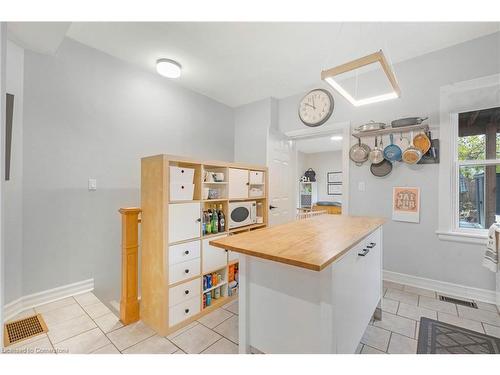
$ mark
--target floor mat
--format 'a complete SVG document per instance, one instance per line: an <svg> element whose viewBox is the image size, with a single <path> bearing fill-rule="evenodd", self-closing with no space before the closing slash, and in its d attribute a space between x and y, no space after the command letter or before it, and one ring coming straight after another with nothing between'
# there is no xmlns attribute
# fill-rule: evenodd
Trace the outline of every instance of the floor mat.
<svg viewBox="0 0 500 375"><path fill-rule="evenodd" d="M419 332L417 354L500 354L500 339L446 323L435 320L422 317L420 321L420 328Z"/></svg>

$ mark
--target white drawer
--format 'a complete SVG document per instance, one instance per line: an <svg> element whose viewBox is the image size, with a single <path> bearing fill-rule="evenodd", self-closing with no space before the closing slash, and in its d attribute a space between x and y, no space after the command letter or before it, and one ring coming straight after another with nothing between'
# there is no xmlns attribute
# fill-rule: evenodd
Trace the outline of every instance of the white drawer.
<svg viewBox="0 0 500 375"><path fill-rule="evenodd" d="M200 306L201 302L199 296L190 299L177 305L170 307L169 312L169 326L171 327L187 319L196 314L200 312Z"/></svg>
<svg viewBox="0 0 500 375"><path fill-rule="evenodd" d="M249 174L249 183L252 184L263 184L264 182L264 172L260 171L250 171Z"/></svg>
<svg viewBox="0 0 500 375"><path fill-rule="evenodd" d="M201 285L201 279L197 277L197 279L181 284L175 287L169 289L169 306L171 307L180 303L183 303L191 299L200 295Z"/></svg>
<svg viewBox="0 0 500 375"><path fill-rule="evenodd" d="M223 236L213 237L208 239L204 239L202 247L203 257L203 261L202 265L203 273L220 269L227 266L228 257L226 250L216 247L210 245L209 242L213 240L219 239L225 237L225 235L221 235Z"/></svg>
<svg viewBox="0 0 500 375"><path fill-rule="evenodd" d="M200 257L192 260L176 264L169 267L169 284L176 283L200 275Z"/></svg>
<svg viewBox="0 0 500 375"><path fill-rule="evenodd" d="M193 200L194 186L194 184L190 183L171 183L170 186L170 201L172 201Z"/></svg>
<svg viewBox="0 0 500 375"><path fill-rule="evenodd" d="M200 243L199 239L194 241L180 244L169 247L169 252L168 256L169 262L169 266L173 266L173 265L200 257Z"/></svg>
<svg viewBox="0 0 500 375"><path fill-rule="evenodd" d="M169 229L168 234L168 239L169 243L192 239L200 237L201 232L201 208L200 203L178 203L176 204L170 204L168 211L168 225Z"/></svg>
<svg viewBox="0 0 500 375"><path fill-rule="evenodd" d="M184 168L180 167L170 166L170 182L173 183L178 183L193 184L194 180L194 169L190 168Z"/></svg>

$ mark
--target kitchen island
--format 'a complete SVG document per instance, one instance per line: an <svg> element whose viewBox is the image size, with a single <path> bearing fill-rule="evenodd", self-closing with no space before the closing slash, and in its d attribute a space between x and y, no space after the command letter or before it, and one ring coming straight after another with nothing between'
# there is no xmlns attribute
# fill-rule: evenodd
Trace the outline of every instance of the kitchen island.
<svg viewBox="0 0 500 375"><path fill-rule="evenodd" d="M265 353L354 353L359 342L382 297L382 226L385 220L380 218L328 215L315 217L211 241L210 245L240 253L239 278L239 353L248 353L251 349Z"/></svg>

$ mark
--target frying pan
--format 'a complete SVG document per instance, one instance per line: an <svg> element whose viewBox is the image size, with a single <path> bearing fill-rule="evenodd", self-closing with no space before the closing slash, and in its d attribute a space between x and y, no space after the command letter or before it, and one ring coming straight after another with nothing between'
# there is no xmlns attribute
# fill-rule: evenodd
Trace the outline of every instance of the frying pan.
<svg viewBox="0 0 500 375"><path fill-rule="evenodd" d="M356 127L356 131L360 132L376 130L380 130L385 128L387 124L379 122L374 122L373 120L368 123L360 126L357 129Z"/></svg>
<svg viewBox="0 0 500 375"><path fill-rule="evenodd" d="M413 142L414 146L421 150L422 154L422 155L427 153L431 146L431 142L427 135L425 133L421 132L414 137Z"/></svg>
<svg viewBox="0 0 500 375"><path fill-rule="evenodd" d="M389 145L385 147L383 154L384 154L384 158L392 162L400 161L402 157L402 151L400 147L393 142L393 135L391 132L390 137L390 143Z"/></svg>
<svg viewBox="0 0 500 375"><path fill-rule="evenodd" d="M355 162L357 166L359 166L363 164L367 159L368 161L368 156L370 152L370 148L366 144L362 144L360 138L358 138L358 143L352 146L350 150L349 155L350 159Z"/></svg>
<svg viewBox="0 0 500 375"><path fill-rule="evenodd" d="M413 145L413 131L411 134L411 143L409 147L405 150L404 151L402 157L403 161L407 163L408 164L415 164L421 159L422 155L422 151Z"/></svg>
<svg viewBox="0 0 500 375"><path fill-rule="evenodd" d="M370 151L369 155L369 159L372 163L376 164L381 162L384 158L382 139L382 137L380 141L380 148L377 144L377 139L378 137L376 135L375 140L375 148Z"/></svg>
<svg viewBox="0 0 500 375"><path fill-rule="evenodd" d="M380 163L371 164L370 169L371 172L374 176L379 177L384 177L390 174L392 170L393 166L391 162L387 159L383 159Z"/></svg>
<svg viewBox="0 0 500 375"><path fill-rule="evenodd" d="M429 118L427 117L422 118L420 117L408 117L406 118L399 119L391 122L391 126L394 128L407 126L416 125L420 124L427 119Z"/></svg>

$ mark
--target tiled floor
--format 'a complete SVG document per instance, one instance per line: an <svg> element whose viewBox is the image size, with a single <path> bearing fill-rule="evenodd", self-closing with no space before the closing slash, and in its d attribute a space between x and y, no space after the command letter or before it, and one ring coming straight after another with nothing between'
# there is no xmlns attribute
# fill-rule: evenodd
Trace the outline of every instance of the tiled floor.
<svg viewBox="0 0 500 375"><path fill-rule="evenodd" d="M20 315L24 316L37 312L42 314L47 323L49 330L48 334L41 335L8 348L11 352L24 353L54 353L136 354L145 353L172 354L196 353L209 354L238 353L238 300L234 301L220 308L166 337L161 337L141 322L124 327L115 315L90 292L75 297L71 297L24 312ZM357 353L366 354L383 354L416 353L420 317L424 316L494 336L500 337L500 315L493 304L478 303L478 310L439 301L436 292L389 282L384 282L384 297L382 303L383 321L370 322L358 347Z"/></svg>

